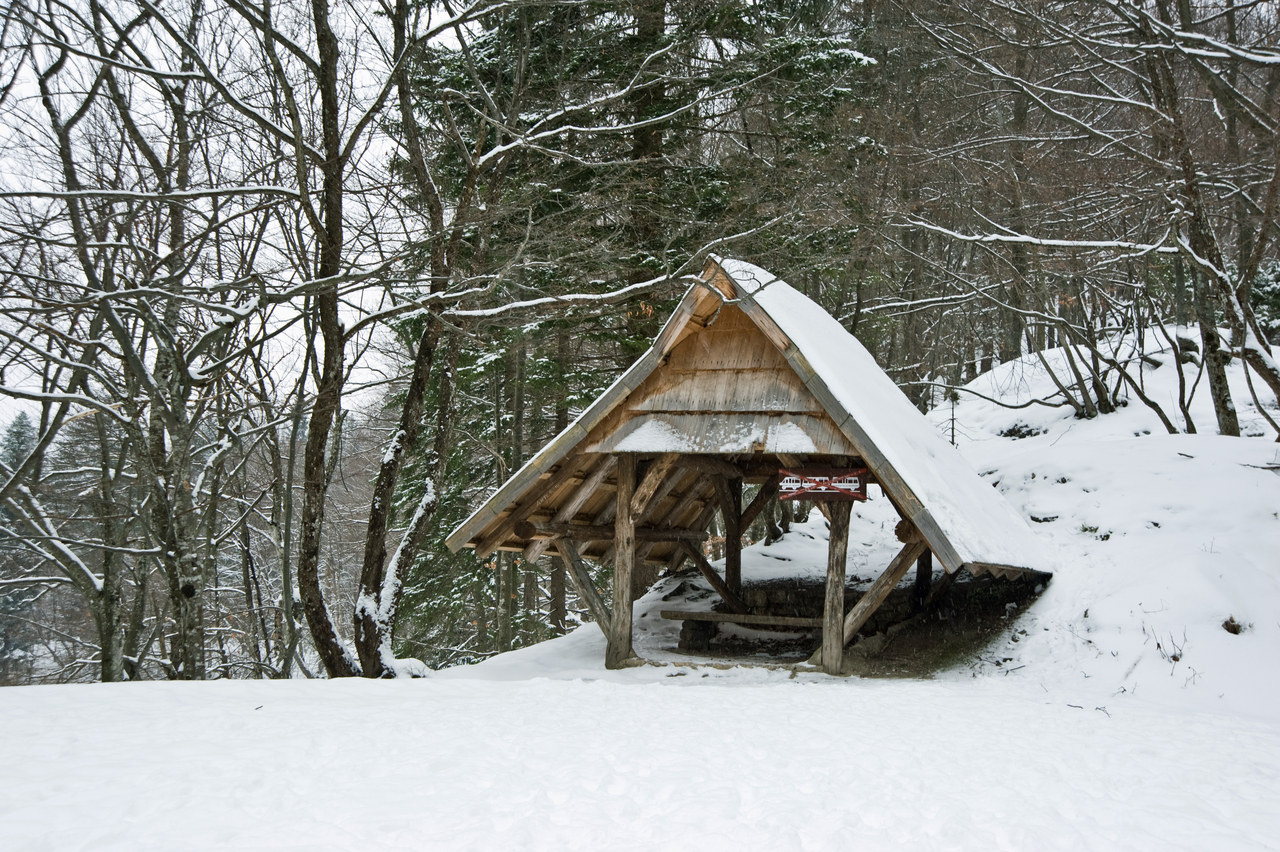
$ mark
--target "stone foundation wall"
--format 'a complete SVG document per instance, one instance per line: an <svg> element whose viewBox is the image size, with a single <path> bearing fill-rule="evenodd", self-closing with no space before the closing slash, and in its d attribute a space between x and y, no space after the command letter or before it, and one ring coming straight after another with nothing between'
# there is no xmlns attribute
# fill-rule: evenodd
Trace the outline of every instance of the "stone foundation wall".
<svg viewBox="0 0 1280 852"><path fill-rule="evenodd" d="M946 593L932 608L937 611L963 616L970 611L1022 602L1035 594L1035 587L1042 581L1035 578L1004 580L989 576L975 577L962 570ZM794 616L816 618L824 616L825 586L820 583L783 580L749 585L743 589L743 598L753 615ZM859 633L868 636L885 631L891 626L907 619L911 614L912 570L904 583L895 588ZM851 611L863 594L861 590L845 587L845 613ZM935 572L934 581L941 577L941 572Z"/></svg>
<svg viewBox="0 0 1280 852"><path fill-rule="evenodd" d="M823 618L825 602L825 586L818 583L802 583L798 581L775 581L767 583L749 585L743 589L743 598L753 615L789 616ZM859 633L870 635L880 632L910 616L910 587L904 586L894 590ZM851 611L863 594L861 590L845 587L845 613Z"/></svg>

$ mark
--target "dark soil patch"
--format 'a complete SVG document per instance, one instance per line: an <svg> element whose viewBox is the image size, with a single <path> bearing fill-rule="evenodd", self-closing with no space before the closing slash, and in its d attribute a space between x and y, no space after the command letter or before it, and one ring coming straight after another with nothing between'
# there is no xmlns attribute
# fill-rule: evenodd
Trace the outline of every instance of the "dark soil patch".
<svg viewBox="0 0 1280 852"><path fill-rule="evenodd" d="M938 596L929 611L913 613L910 581L896 588L846 651L846 673L869 677L928 677L937 672L977 661L994 638L1002 634L1021 611L1039 595L1048 579L1044 574L1008 580L985 575L977 578L962 570ZM728 658L748 662L791 664L807 659L821 644L821 629L755 628L726 627L710 631L714 625L700 622L699 629L707 630L709 642L699 642L690 647L683 641L681 649L693 656ZM745 586L743 597L757 615L787 615L820 618L825 591L822 583L786 580ZM851 609L863 591L850 587L846 591L846 610ZM987 660L1001 666L1006 660Z"/></svg>

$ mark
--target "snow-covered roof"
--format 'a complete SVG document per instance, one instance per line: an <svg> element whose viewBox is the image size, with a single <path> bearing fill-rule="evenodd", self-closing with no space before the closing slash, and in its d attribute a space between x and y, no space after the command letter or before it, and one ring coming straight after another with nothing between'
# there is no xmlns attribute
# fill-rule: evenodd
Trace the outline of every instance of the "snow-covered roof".
<svg viewBox="0 0 1280 852"><path fill-rule="evenodd" d="M773 401L740 401L718 420L745 423L755 417L762 441L734 448L740 462L750 455L813 454L806 441L816 437L819 455L858 454L897 506L919 529L943 567L952 572L964 567L975 573L1025 570L1052 571L1053 563L1021 517L990 484L985 483L896 386L861 343L813 301L763 269L741 261L718 258L708 263L702 282L691 287L649 351L445 540L455 550L470 544L483 554L497 548L522 549L522 541L512 533L517 521L535 518L549 522L588 524L607 504L607 493L583 496L578 489L585 483L603 484L609 473L603 460L610 452L726 453L724 447L672 440L669 432L689 419L681 413L624 411L630 396L663 396L653 386L680 345L713 324L723 308L734 307L749 319L758 342L793 386L773 392L804 396L807 404L778 412ZM710 518L712 496L699 500L695 491L712 490L706 479L677 481L678 472L664 494L663 527L702 530ZM527 559L546 550L532 542L523 547ZM665 438L649 447L655 434Z"/></svg>
<svg viewBox="0 0 1280 852"><path fill-rule="evenodd" d="M985 482L914 406L858 340L816 303L767 271L741 260L721 259L720 268L741 289L744 301L752 302L782 329L796 350L787 360L806 364L831 395L827 408L887 489L925 535L932 549L949 571L972 564L1052 571L1054 564L1023 519L990 483ZM894 492L904 486L920 505L914 511ZM895 488L893 473L902 483Z"/></svg>

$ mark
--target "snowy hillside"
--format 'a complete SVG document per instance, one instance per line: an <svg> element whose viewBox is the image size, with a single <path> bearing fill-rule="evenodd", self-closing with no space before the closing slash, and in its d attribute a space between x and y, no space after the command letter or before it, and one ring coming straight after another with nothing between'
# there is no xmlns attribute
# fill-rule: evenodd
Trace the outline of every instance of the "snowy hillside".
<svg viewBox="0 0 1280 852"><path fill-rule="evenodd" d="M1024 676L1069 685L1073 678L1090 680L1096 694L1138 695L1173 707L1245 713L1276 719L1280 688L1273 674L1280 659L1280 446L1252 403L1238 360L1227 369L1243 432L1254 439L1166 433L1155 413L1138 401L1094 420L1075 420L1069 408L1009 409L966 395L954 407L955 440L972 465L998 488L1054 547L1062 565L1045 594L1018 623L1028 634L1003 646L1000 654L1028 667ZM1000 367L973 383L974 390L1012 403L1049 395L1054 388L1044 369L1026 359ZM1177 411L1177 376L1167 351L1151 353L1161 367L1143 370L1146 393L1174 417ZM1216 433L1213 411L1203 388L1189 410L1202 430ZM932 413L939 428L950 434L953 410L948 405ZM1245 627L1238 635L1222 628L1229 618ZM1014 441L999 435L1037 433Z"/></svg>
<svg viewBox="0 0 1280 852"><path fill-rule="evenodd" d="M1280 823L1280 457L1234 364L1233 391L1249 438L1168 434L1140 402L1094 420L1076 420L1067 409L1004 409L970 396L931 415L971 464L1001 491L1056 553L1060 569L1041 595L1011 617L989 646L928 680L836 678L775 668L694 666L672 650L680 624L656 618L676 584L669 580L636 604L637 650L661 664L608 673L601 632L591 623L561 639L416 681L166 683L16 688L0 691L4 770L0 775L0 847L7 849L137 849L1078 850L1244 850L1277 848ZM744 552L745 580L824 573L825 529L816 513L782 542ZM859 506L850 541L850 573L868 581L892 557L894 512L882 498ZM1034 361L1007 364L974 383L974 390L1013 402L1053 389ZM1178 379L1169 365L1144 372L1148 395L1166 403ZM1191 415L1202 430L1212 430L1213 412L1198 398Z"/></svg>

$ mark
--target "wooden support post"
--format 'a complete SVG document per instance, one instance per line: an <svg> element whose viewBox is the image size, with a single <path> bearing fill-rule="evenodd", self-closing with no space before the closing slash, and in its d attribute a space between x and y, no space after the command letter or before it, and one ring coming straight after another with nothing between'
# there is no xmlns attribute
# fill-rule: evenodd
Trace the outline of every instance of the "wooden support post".
<svg viewBox="0 0 1280 852"><path fill-rule="evenodd" d="M923 538L912 538L903 548L885 571L872 585L862 597L844 620L843 643L847 644L879 607L910 568L928 547Z"/></svg>
<svg viewBox="0 0 1280 852"><path fill-rule="evenodd" d="M620 454L617 466L617 481L614 548L614 586L612 622L606 655L606 667L610 669L621 668L632 655L632 576L636 552L634 524L631 505L636 483L636 457L631 454Z"/></svg>
<svg viewBox="0 0 1280 852"><path fill-rule="evenodd" d="M720 500L725 529L725 582L735 595L740 595L742 586L741 575L741 558L742 512L741 503L743 482L741 478L730 479L715 477L715 486Z"/></svg>
<svg viewBox="0 0 1280 852"><path fill-rule="evenodd" d="M853 504L847 502L839 502L828 505L831 517L823 630L822 663L824 672L833 675L840 675L843 663L844 633L843 629L845 578L850 515Z"/></svg>
<svg viewBox="0 0 1280 852"><path fill-rule="evenodd" d="M570 540L560 539L555 542L556 547L568 570L568 575L577 595L584 601L607 639L611 636L612 624L612 616L603 600L595 588L575 544Z"/></svg>
<svg viewBox="0 0 1280 852"><path fill-rule="evenodd" d="M916 565L917 571L912 596L912 605L911 609L913 614L922 611L932 584L932 574L933 564L931 551L927 550L917 558Z"/></svg>

